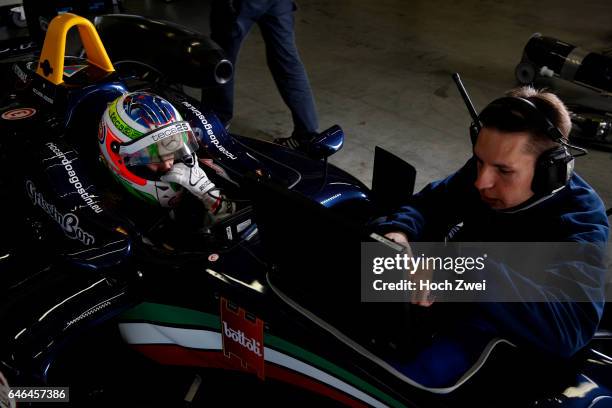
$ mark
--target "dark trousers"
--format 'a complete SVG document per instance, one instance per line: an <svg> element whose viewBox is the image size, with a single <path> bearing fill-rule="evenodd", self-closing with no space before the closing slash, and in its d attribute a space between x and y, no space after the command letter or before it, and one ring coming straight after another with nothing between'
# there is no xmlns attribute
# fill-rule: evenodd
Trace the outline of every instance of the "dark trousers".
<svg viewBox="0 0 612 408"><path fill-rule="evenodd" d="M299 134L316 132L318 128L318 120L313 97L308 78L295 44L294 27L294 18L295 4L290 0L213 0L211 12L211 37L226 53L229 60L235 65L242 42L256 22L259 26L266 46L267 63L280 94L291 112L294 125L294 133ZM202 103L206 107L215 111L224 123L229 122L233 116L234 94L234 81L230 80L227 84L214 89L204 90Z"/></svg>

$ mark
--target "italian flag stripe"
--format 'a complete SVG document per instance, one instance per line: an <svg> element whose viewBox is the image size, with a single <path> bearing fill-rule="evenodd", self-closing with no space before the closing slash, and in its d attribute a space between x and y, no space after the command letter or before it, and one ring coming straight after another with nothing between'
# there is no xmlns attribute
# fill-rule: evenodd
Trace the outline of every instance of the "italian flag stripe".
<svg viewBox="0 0 612 408"><path fill-rule="evenodd" d="M119 328L123 338L131 345L154 345L165 347L183 348L186 354L193 357L192 353L196 354L202 350L222 352L222 337L220 333L201 329L189 329L163 326L146 323L120 323ZM385 405L365 393L327 373L290 356L286 355L268 347L264 347L264 360L278 366L287 368L304 376L316 379L321 382L356 398L374 407L385 407ZM184 363L186 356L175 351L174 356L180 357L180 361ZM312 380L301 380L311 385ZM171 358L170 364L178 364ZM268 364L265 371L269 375ZM290 377L295 380L297 376ZM230 362L229 358L225 366ZM280 374L285 371L276 372Z"/></svg>
<svg viewBox="0 0 612 408"><path fill-rule="evenodd" d="M221 349L221 322L219 316L186 308L145 302L124 313L121 317L123 321L146 322L165 324L177 326L206 327L214 330L218 337L218 349ZM304 361L326 371L317 370L325 374L330 373L357 388L393 407L404 407L401 403L360 378L323 358L289 342L269 334L264 334L264 342L266 346L264 355L268 361L268 350L284 352L286 356L298 361ZM212 342L206 343L198 342L194 348L203 349L205 344L213 344ZM158 344L170 344L174 340L168 339ZM191 338L193 347L195 340ZM198 341L204 341L201 337ZM181 330L191 330L189 329L177 329ZM194 330L204 332L203 330Z"/></svg>
<svg viewBox="0 0 612 408"><path fill-rule="evenodd" d="M150 344L148 345L135 345L134 348L139 352L163 365L195 366L200 367L216 368L239 371L240 369L219 351L190 350L183 347L172 345L160 345ZM357 408L362 408L367 407L367 405L325 384L296 373L289 369L270 363L266 363L266 377L290 383L300 387L338 401L347 406Z"/></svg>

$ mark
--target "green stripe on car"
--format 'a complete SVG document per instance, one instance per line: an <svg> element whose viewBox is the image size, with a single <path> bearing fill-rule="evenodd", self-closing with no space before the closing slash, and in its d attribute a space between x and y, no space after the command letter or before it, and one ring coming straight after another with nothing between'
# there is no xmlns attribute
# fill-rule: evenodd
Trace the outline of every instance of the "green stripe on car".
<svg viewBox="0 0 612 408"><path fill-rule="evenodd" d="M189 326L199 326L213 329L217 331L221 330L221 321L219 316L190 309L167 305L144 302L125 312L119 317L123 321L141 321ZM302 348L271 334L264 334L264 340L265 344L300 359L326 371L331 374L338 377L393 407L404 407L404 405L390 396L355 375L323 358Z"/></svg>

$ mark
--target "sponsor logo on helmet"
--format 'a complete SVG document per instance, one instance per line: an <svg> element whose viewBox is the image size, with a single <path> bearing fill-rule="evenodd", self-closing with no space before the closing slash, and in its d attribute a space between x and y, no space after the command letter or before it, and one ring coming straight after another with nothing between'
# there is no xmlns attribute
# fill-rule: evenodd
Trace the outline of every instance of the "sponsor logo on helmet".
<svg viewBox="0 0 612 408"><path fill-rule="evenodd" d="M171 136L191 130L188 123L184 122L178 122L154 132L150 136L152 140L156 142L164 139Z"/></svg>
<svg viewBox="0 0 612 408"><path fill-rule="evenodd" d="M112 103L109 107L109 116L114 126L123 134L132 139L140 137L143 133L136 130L127 125L119 116L116 109L116 104Z"/></svg>
<svg viewBox="0 0 612 408"><path fill-rule="evenodd" d="M236 160L238 158L225 148L218 139L214 133L212 129L212 125L208 121L204 115L195 107L187 101L182 101L182 104L187 108L197 117L204 128L205 129L210 141L221 153L227 157L232 160Z"/></svg>
<svg viewBox="0 0 612 408"><path fill-rule="evenodd" d="M50 142L45 145L55 154L56 159L61 159L61 163L66 171L68 176L68 180L73 186L75 190L88 207L89 207L97 214L102 212L103 210L95 200L96 196L90 195L86 190L91 187L84 187L81 182L72 165L72 161L67 159L64 152L63 152L53 143Z"/></svg>
<svg viewBox="0 0 612 408"><path fill-rule="evenodd" d="M35 115L37 111L33 108L19 108L13 109L2 113L1 118L5 120L20 120L25 119L31 117Z"/></svg>
<svg viewBox="0 0 612 408"><path fill-rule="evenodd" d="M36 187L31 180L26 180L26 190L34 205L38 206L52 218L64 231L64 232L69 238L81 241L85 245L93 245L95 242L95 238L90 234L83 230L79 225L79 219L75 214L71 213L63 214L59 212L55 206L47 201L41 193L37 191Z"/></svg>
<svg viewBox="0 0 612 408"><path fill-rule="evenodd" d="M104 123L104 121L101 121L99 125L98 135L98 139L100 144L104 144L106 137L106 126Z"/></svg>

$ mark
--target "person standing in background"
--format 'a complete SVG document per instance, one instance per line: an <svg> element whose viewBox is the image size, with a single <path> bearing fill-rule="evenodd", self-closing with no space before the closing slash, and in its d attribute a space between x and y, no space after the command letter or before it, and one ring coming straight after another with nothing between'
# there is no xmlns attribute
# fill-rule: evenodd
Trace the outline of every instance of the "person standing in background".
<svg viewBox="0 0 612 408"><path fill-rule="evenodd" d="M267 63L282 98L290 110L294 125L292 136L287 138L275 139L275 142L294 149L304 151L308 143L318 132L318 119L313 96L307 75L295 44L294 23L294 13L297 8L293 0L213 0L210 14L211 37L226 53L228 58L235 66L241 45L255 23L259 26L265 43ZM234 79L202 95L202 106L214 110L227 128L233 116L234 98Z"/></svg>

